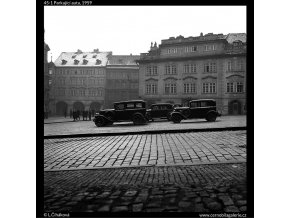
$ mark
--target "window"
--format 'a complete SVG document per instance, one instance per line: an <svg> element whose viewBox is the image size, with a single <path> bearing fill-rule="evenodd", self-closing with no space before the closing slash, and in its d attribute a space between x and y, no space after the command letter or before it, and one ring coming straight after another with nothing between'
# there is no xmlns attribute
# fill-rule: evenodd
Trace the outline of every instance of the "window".
<svg viewBox="0 0 290 218"><path fill-rule="evenodd" d="M184 49L185 53L192 52L196 52L197 50L197 46L193 46L189 47L185 47Z"/></svg>
<svg viewBox="0 0 290 218"><path fill-rule="evenodd" d="M170 67L171 66L167 65L165 67L165 74L170 74Z"/></svg>
<svg viewBox="0 0 290 218"><path fill-rule="evenodd" d="M231 61L229 61L227 65L227 71L232 71L233 69L233 65Z"/></svg>
<svg viewBox="0 0 290 218"><path fill-rule="evenodd" d="M166 65L165 68L165 74L177 74L177 72L176 65Z"/></svg>
<svg viewBox="0 0 290 218"><path fill-rule="evenodd" d="M134 109L135 108L134 103L128 103L126 107L128 109Z"/></svg>
<svg viewBox="0 0 290 218"><path fill-rule="evenodd" d="M165 83L165 94L176 94L177 90L176 88L176 84L171 83L167 83L166 85Z"/></svg>
<svg viewBox="0 0 290 218"><path fill-rule="evenodd" d="M197 46L192 46L191 48L191 52L193 52L197 51Z"/></svg>
<svg viewBox="0 0 290 218"><path fill-rule="evenodd" d="M203 93L216 93L216 83L203 83Z"/></svg>
<svg viewBox="0 0 290 218"><path fill-rule="evenodd" d="M234 91L234 84L232 83L227 83L227 92L229 93L233 93Z"/></svg>
<svg viewBox="0 0 290 218"><path fill-rule="evenodd" d="M146 84L146 94L151 95L157 94L157 84Z"/></svg>
<svg viewBox="0 0 290 218"><path fill-rule="evenodd" d="M141 102L139 103L135 103L137 109L138 108L142 108L142 103Z"/></svg>
<svg viewBox="0 0 290 218"><path fill-rule="evenodd" d="M196 87L195 83L185 83L184 86L184 93L196 93Z"/></svg>
<svg viewBox="0 0 290 218"><path fill-rule="evenodd" d="M243 84L242 82L238 82L234 83L235 82L231 82L227 83L227 93L242 93L243 91Z"/></svg>
<svg viewBox="0 0 290 218"><path fill-rule="evenodd" d="M216 45L205 45L204 48L205 51L209 51L216 50Z"/></svg>
<svg viewBox="0 0 290 218"><path fill-rule="evenodd" d="M237 82L237 91L238 93L242 93L243 91L243 83L239 82Z"/></svg>
<svg viewBox="0 0 290 218"><path fill-rule="evenodd" d="M157 75L157 66L154 66L152 67L153 75Z"/></svg>
<svg viewBox="0 0 290 218"><path fill-rule="evenodd" d="M85 90L84 89L80 89L79 92L80 96L85 96Z"/></svg>
<svg viewBox="0 0 290 218"><path fill-rule="evenodd" d="M207 62L209 63L205 63L204 66L204 72L208 73L212 73L216 72L216 63L214 62Z"/></svg>
<svg viewBox="0 0 290 218"><path fill-rule="evenodd" d="M184 67L184 73L196 73L196 64L185 64Z"/></svg>
<svg viewBox="0 0 290 218"><path fill-rule="evenodd" d="M147 66L147 75L151 75L151 66Z"/></svg>

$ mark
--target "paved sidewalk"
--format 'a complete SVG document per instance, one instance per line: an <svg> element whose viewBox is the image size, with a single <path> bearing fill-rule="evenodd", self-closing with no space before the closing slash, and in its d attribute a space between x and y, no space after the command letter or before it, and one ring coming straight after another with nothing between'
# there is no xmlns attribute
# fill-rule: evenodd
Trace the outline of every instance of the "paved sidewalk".
<svg viewBox="0 0 290 218"><path fill-rule="evenodd" d="M44 170L50 170L85 169L91 168L108 167L140 166L155 165L201 164L204 163L221 163L229 161L246 162L246 131L224 131L220 132L208 132L165 134L154 134L115 136L78 138L48 139L44 140Z"/></svg>
<svg viewBox="0 0 290 218"><path fill-rule="evenodd" d="M70 118L68 115L66 118L62 116L55 116L53 117L49 117L48 119L44 119L44 124L47 124L60 123L73 122L73 118ZM83 121L82 119L79 121ZM92 118L93 120L93 117Z"/></svg>
<svg viewBox="0 0 290 218"><path fill-rule="evenodd" d="M167 121L163 120L151 122L147 124L143 125L135 125L131 122L117 122L110 126L100 127L96 127L93 121L80 121L72 122L58 123L44 124L44 136L57 135L63 135L86 134L93 134L124 133L128 133L150 131L168 131L191 130L211 129L220 128L246 127L246 116L223 116L218 118L216 122L208 122L203 119L197 119L185 120L180 123L176 124L172 122Z"/></svg>
<svg viewBox="0 0 290 218"><path fill-rule="evenodd" d="M122 212L213 212L217 213L222 212L237 212L242 213L247 210L246 163L242 164L222 164L195 166L146 167L128 168L118 168L91 170L61 171L44 173L44 212Z"/></svg>

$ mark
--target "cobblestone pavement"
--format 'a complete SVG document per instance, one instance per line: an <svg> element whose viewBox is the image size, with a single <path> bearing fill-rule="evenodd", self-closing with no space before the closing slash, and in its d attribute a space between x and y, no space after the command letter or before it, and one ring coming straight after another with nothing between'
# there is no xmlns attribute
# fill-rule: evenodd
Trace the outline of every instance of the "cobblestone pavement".
<svg viewBox="0 0 290 218"><path fill-rule="evenodd" d="M76 138L48 139L44 140L44 170L83 169L89 168L108 167L141 166L152 165L167 165L190 164L213 163L221 163L229 161L240 162L246 162L246 131L223 131L219 132L206 132L184 133L156 134L131 135L98 137Z"/></svg>
<svg viewBox="0 0 290 218"><path fill-rule="evenodd" d="M217 213L222 212L237 212L242 213L247 211L246 163L238 164L222 164L191 166L178 166L123 168L100 169L94 170L85 170L46 172L44 174L44 212L154 212L213 212Z"/></svg>
<svg viewBox="0 0 290 218"><path fill-rule="evenodd" d="M93 121L84 121L68 122L56 123L44 124L44 136L53 135L62 135L79 134L102 133L136 132L144 131L161 130L161 131L168 130L194 129L218 128L233 127L246 127L246 116L239 115L241 116L222 116L217 118L216 122L206 122L205 119L197 119L185 120L178 124L175 124L172 122L162 120L153 122L149 122L148 124L136 126L131 122L114 123L113 125L104 127L96 127Z"/></svg>

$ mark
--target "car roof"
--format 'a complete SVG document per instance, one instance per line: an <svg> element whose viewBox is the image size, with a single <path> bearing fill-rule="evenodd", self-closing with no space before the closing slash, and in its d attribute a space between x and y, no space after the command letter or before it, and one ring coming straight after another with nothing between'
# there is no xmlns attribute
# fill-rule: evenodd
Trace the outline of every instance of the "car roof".
<svg viewBox="0 0 290 218"><path fill-rule="evenodd" d="M131 101L126 101L114 102L114 104L118 104L127 103L145 103L145 101L141 100L129 100Z"/></svg>
<svg viewBox="0 0 290 218"><path fill-rule="evenodd" d="M201 101L216 101L213 99L199 99L195 100L191 100L190 102Z"/></svg>
<svg viewBox="0 0 290 218"><path fill-rule="evenodd" d="M155 104L151 104L151 106L165 105L174 105L170 103L157 103Z"/></svg>

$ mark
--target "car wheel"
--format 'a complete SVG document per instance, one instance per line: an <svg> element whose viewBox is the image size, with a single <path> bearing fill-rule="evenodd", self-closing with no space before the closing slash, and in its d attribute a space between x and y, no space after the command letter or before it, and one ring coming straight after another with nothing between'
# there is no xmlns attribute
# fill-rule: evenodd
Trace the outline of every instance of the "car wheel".
<svg viewBox="0 0 290 218"><path fill-rule="evenodd" d="M133 120L132 118L134 125L138 125L146 123L145 122L145 120L142 114L134 114L133 116Z"/></svg>
<svg viewBox="0 0 290 218"><path fill-rule="evenodd" d="M95 118L95 124L97 127L101 127L105 125L105 121L103 117L99 117Z"/></svg>
<svg viewBox="0 0 290 218"><path fill-rule="evenodd" d="M209 113L206 118L206 119L208 122L212 122L216 121L216 115L213 113Z"/></svg>
<svg viewBox="0 0 290 218"><path fill-rule="evenodd" d="M171 117L171 120L175 123L180 123L182 119L182 117L181 116L177 114L173 114Z"/></svg>

